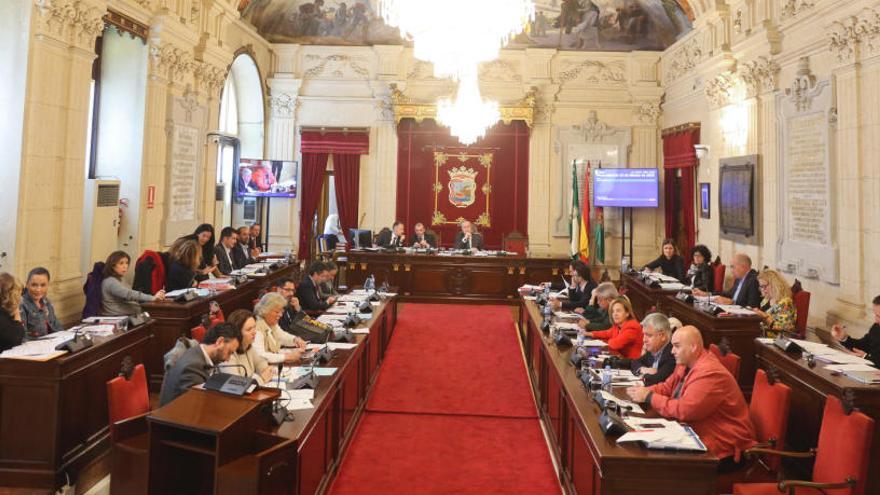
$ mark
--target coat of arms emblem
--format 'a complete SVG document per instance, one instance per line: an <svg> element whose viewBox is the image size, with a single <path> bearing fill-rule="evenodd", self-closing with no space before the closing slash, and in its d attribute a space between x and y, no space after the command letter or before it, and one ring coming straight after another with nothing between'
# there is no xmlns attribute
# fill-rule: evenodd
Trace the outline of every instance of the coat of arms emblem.
<svg viewBox="0 0 880 495"><path fill-rule="evenodd" d="M479 173L472 169L462 166L457 168L453 168L448 171L450 179L448 183L448 188L449 192L448 197L451 204L456 207L461 208L466 208L475 202L477 186L476 185L476 177Z"/></svg>

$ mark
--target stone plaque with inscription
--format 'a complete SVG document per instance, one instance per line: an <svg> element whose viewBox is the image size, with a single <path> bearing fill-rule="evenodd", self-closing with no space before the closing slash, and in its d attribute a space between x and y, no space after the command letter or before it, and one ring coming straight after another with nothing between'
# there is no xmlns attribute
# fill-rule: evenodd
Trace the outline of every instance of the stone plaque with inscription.
<svg viewBox="0 0 880 495"><path fill-rule="evenodd" d="M834 181L831 164L832 157L833 127L837 117L833 107L831 81L817 82L811 73L805 60L802 60L793 84L777 97L779 140L779 205L778 209L779 237L777 258L780 269L793 275L837 284L839 280L837 237L831 223L834 214Z"/></svg>
<svg viewBox="0 0 880 495"><path fill-rule="evenodd" d="M200 178L205 174L202 162L204 154L205 138L207 131L207 110L188 89L182 96L169 97L166 130L168 138L168 170L166 186L165 203L164 239L166 246L180 236L191 233L201 220L203 214L200 210L201 198Z"/></svg>

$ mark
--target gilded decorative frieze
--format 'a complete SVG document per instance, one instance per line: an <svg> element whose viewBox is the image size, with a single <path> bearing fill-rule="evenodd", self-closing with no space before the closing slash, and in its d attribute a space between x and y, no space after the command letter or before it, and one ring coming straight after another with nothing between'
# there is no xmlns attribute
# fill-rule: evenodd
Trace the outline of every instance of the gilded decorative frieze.
<svg viewBox="0 0 880 495"><path fill-rule="evenodd" d="M408 118L412 118L417 122L421 122L426 119L436 119L437 109L436 102L417 102L405 95L395 84L391 84L391 102L393 106L395 122ZM521 101L513 105L501 105L499 109L501 122L507 124L515 120L521 120L531 127L534 121L535 105L535 92L531 89Z"/></svg>

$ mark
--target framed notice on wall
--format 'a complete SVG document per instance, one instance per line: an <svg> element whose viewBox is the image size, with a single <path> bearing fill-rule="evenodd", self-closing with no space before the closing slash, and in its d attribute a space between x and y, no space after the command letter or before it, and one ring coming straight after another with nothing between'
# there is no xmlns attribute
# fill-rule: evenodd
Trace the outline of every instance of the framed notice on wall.
<svg viewBox="0 0 880 495"><path fill-rule="evenodd" d="M758 161L758 154L720 159L721 165L719 195L719 208L721 237L739 242L754 244L758 244L758 239L756 227L756 190L755 177Z"/></svg>
<svg viewBox="0 0 880 495"><path fill-rule="evenodd" d="M700 218L707 219L711 218L711 210L710 206L711 202L711 196L710 183L700 183Z"/></svg>

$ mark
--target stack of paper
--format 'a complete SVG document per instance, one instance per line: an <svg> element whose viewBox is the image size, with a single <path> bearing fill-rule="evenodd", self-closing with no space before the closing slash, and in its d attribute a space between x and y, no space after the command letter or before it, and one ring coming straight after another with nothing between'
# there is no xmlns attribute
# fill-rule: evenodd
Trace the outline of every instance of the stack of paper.
<svg viewBox="0 0 880 495"><path fill-rule="evenodd" d="M677 291L690 287L677 281L674 282L660 282L660 286L662 290L673 291Z"/></svg>
<svg viewBox="0 0 880 495"><path fill-rule="evenodd" d="M733 305L717 304L717 306L725 312L732 315L755 316L755 312L737 305Z"/></svg>
<svg viewBox="0 0 880 495"><path fill-rule="evenodd" d="M706 451L705 447L693 430L676 422L659 418L630 418L625 419L626 425L634 429L618 438L617 443L621 443L637 441L644 442L648 448L678 450Z"/></svg>
<svg viewBox="0 0 880 495"><path fill-rule="evenodd" d="M630 412L640 414L644 414L644 410L637 404L633 402L623 399L612 394L602 389L601 394L604 400L607 402L609 401L614 402L624 408L628 408Z"/></svg>

